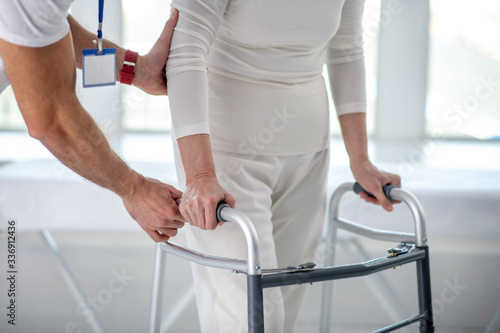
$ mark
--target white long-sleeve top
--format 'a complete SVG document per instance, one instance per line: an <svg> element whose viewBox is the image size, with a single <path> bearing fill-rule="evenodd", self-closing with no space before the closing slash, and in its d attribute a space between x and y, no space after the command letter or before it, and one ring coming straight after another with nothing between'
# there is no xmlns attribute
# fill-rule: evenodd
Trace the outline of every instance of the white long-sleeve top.
<svg viewBox="0 0 500 333"><path fill-rule="evenodd" d="M172 6L180 11L179 19L173 36L167 68L167 78L174 135L176 139L193 134L210 133L212 148L236 153L284 156L316 152L329 147L329 116L327 95L322 75L323 65L327 63L337 115L366 111L365 76L361 24L364 0L173 0Z"/></svg>

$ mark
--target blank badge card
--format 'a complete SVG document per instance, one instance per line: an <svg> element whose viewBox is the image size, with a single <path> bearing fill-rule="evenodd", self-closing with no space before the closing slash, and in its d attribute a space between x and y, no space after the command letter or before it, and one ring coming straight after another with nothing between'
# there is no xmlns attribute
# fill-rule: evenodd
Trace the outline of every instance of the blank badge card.
<svg viewBox="0 0 500 333"><path fill-rule="evenodd" d="M97 49L91 50L83 50L82 57L83 85L84 88L101 86L116 85L116 49L112 49L103 49L100 53Z"/></svg>

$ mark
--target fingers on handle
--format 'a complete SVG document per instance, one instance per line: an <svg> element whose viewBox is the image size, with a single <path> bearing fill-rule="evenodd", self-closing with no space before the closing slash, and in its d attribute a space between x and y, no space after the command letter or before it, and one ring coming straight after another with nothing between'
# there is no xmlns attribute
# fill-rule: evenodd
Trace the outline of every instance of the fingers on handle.
<svg viewBox="0 0 500 333"><path fill-rule="evenodd" d="M158 231L162 234L167 236L171 238L176 236L178 232L178 229L176 228L171 228L166 227L162 228L158 228L160 229Z"/></svg>
<svg viewBox="0 0 500 333"><path fill-rule="evenodd" d="M162 242L168 241L170 238L169 236L164 234L160 234L158 231L150 230L145 230L148 235L157 243Z"/></svg>
<svg viewBox="0 0 500 333"><path fill-rule="evenodd" d="M235 205L236 201L234 197L230 194L226 192L224 202L228 204L231 208L235 208Z"/></svg>
<svg viewBox="0 0 500 333"><path fill-rule="evenodd" d="M186 208L184 204L181 202L179 205L179 209L180 213L185 221L193 226L192 219L189 212Z"/></svg>
<svg viewBox="0 0 500 333"><path fill-rule="evenodd" d="M383 203L382 205L386 211L392 211L393 209L393 204L398 203L400 203L398 201L394 200L390 194L390 190L395 186L401 188L401 177L398 175L389 173L388 176L388 182L384 187L384 198L389 198L385 201L389 202L387 204Z"/></svg>
<svg viewBox="0 0 500 333"><path fill-rule="evenodd" d="M217 226L217 219L216 215L217 205L215 202L209 202L205 208L205 213L206 229L210 230L214 230Z"/></svg>
<svg viewBox="0 0 500 333"><path fill-rule="evenodd" d="M181 199L183 194L183 192L172 186L169 186L169 189L172 199Z"/></svg>
<svg viewBox="0 0 500 333"><path fill-rule="evenodd" d="M395 174L389 174L390 182L391 184L395 185L400 188L401 188L401 177L399 175Z"/></svg>
<svg viewBox="0 0 500 333"><path fill-rule="evenodd" d="M200 229L206 230L207 228L207 222L205 219L205 209L203 205L198 201L196 199L196 204L191 207L190 210L191 224L195 226L202 228Z"/></svg>
<svg viewBox="0 0 500 333"><path fill-rule="evenodd" d="M365 200L366 202L374 204L378 204L378 200L373 196L373 197L369 195L369 194L365 192L361 192L360 195L361 199Z"/></svg>
<svg viewBox="0 0 500 333"><path fill-rule="evenodd" d="M180 199L174 199L172 196L171 209L168 213L167 211L168 220L172 221L175 220L180 221L187 222L186 218L183 215L180 210L179 203L180 205Z"/></svg>
<svg viewBox="0 0 500 333"><path fill-rule="evenodd" d="M393 206L391 202L386 195L384 188L381 184L374 185L374 189L377 191L369 191L364 188L357 182L353 188L356 193L359 193L361 198L370 203L376 204L380 204L385 210L389 211L393 211Z"/></svg>
<svg viewBox="0 0 500 333"><path fill-rule="evenodd" d="M387 211L391 211L393 210L393 206L392 204L386 196L384 191L382 187L381 186L377 192L376 196L381 206Z"/></svg>

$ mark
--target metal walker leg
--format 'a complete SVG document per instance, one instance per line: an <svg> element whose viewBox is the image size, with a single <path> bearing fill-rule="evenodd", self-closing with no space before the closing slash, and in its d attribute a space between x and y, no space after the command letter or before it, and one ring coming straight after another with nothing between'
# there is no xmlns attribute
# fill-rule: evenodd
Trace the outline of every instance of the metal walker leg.
<svg viewBox="0 0 500 333"><path fill-rule="evenodd" d="M424 259L416 263L417 267L417 275L419 306L419 311L425 314L425 318L420 321L420 328L419 326L420 333L431 333L435 331L433 320L432 298L431 293L430 265L429 260L429 251L428 246L421 247L427 253Z"/></svg>
<svg viewBox="0 0 500 333"><path fill-rule="evenodd" d="M211 267L233 270L247 274L247 284L249 293L248 302L248 333L264 333L264 327L262 274L260 262L260 248L257 234L253 225L249 219L242 213L230 207L226 204L220 204L217 209L217 219L222 222L232 221L240 227L246 239L247 251L247 261L241 260L211 256L194 251L169 242L156 243L150 310L149 326L148 333L159 333L161 329L161 310L162 304L165 269L165 257L167 252L192 262Z"/></svg>
<svg viewBox="0 0 500 333"><path fill-rule="evenodd" d="M89 323L93 332L100 333L104 333L106 332L96 315L94 310L90 304L84 292L78 283L76 278L69 267L52 235L49 230L45 229L40 232L44 240L45 240L56 259L62 275L75 298L84 308L86 312L90 313L95 315L90 318Z"/></svg>
<svg viewBox="0 0 500 333"><path fill-rule="evenodd" d="M500 309L499 309L491 320L490 322L483 333L492 333L497 332L497 330L500 326Z"/></svg>
<svg viewBox="0 0 500 333"><path fill-rule="evenodd" d="M161 244L157 242L155 250L153 276L151 296L151 301L149 322L149 326L148 333L159 333L161 325L162 305L164 280L166 259L166 255L161 248Z"/></svg>
<svg viewBox="0 0 500 333"><path fill-rule="evenodd" d="M330 330L330 311L332 307L333 289L333 280L323 282L323 289L321 303L320 326L320 333L328 333ZM331 223L328 223L326 234L325 247L325 267L334 267L335 251L335 240L337 236L337 227Z"/></svg>
<svg viewBox="0 0 500 333"><path fill-rule="evenodd" d="M374 332L390 332L416 322L420 322L420 333L434 333L431 287L429 259L424 212L418 200L409 192L393 186L384 186L384 192L390 200L400 200L406 204L412 213L415 224L415 234L374 229L370 228L339 218L339 203L343 195L352 190L357 193L365 190L358 184L344 183L337 188L332 196L330 201L325 250L325 267L333 267L335 253L334 244L338 227L353 233L374 239L414 244L416 249L423 253L421 259L416 259L419 308L419 315L404 320ZM331 280L323 284L322 305L320 323L320 333L327 333L331 330L329 318L331 310L333 285Z"/></svg>

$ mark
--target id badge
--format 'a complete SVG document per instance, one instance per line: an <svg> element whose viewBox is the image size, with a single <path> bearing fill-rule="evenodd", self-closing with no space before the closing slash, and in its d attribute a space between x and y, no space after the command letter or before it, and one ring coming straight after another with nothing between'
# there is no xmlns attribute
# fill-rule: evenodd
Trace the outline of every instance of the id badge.
<svg viewBox="0 0 500 333"><path fill-rule="evenodd" d="M116 85L116 49L112 48L113 49L103 49L101 54L99 54L97 49L83 50L82 55L83 88Z"/></svg>

